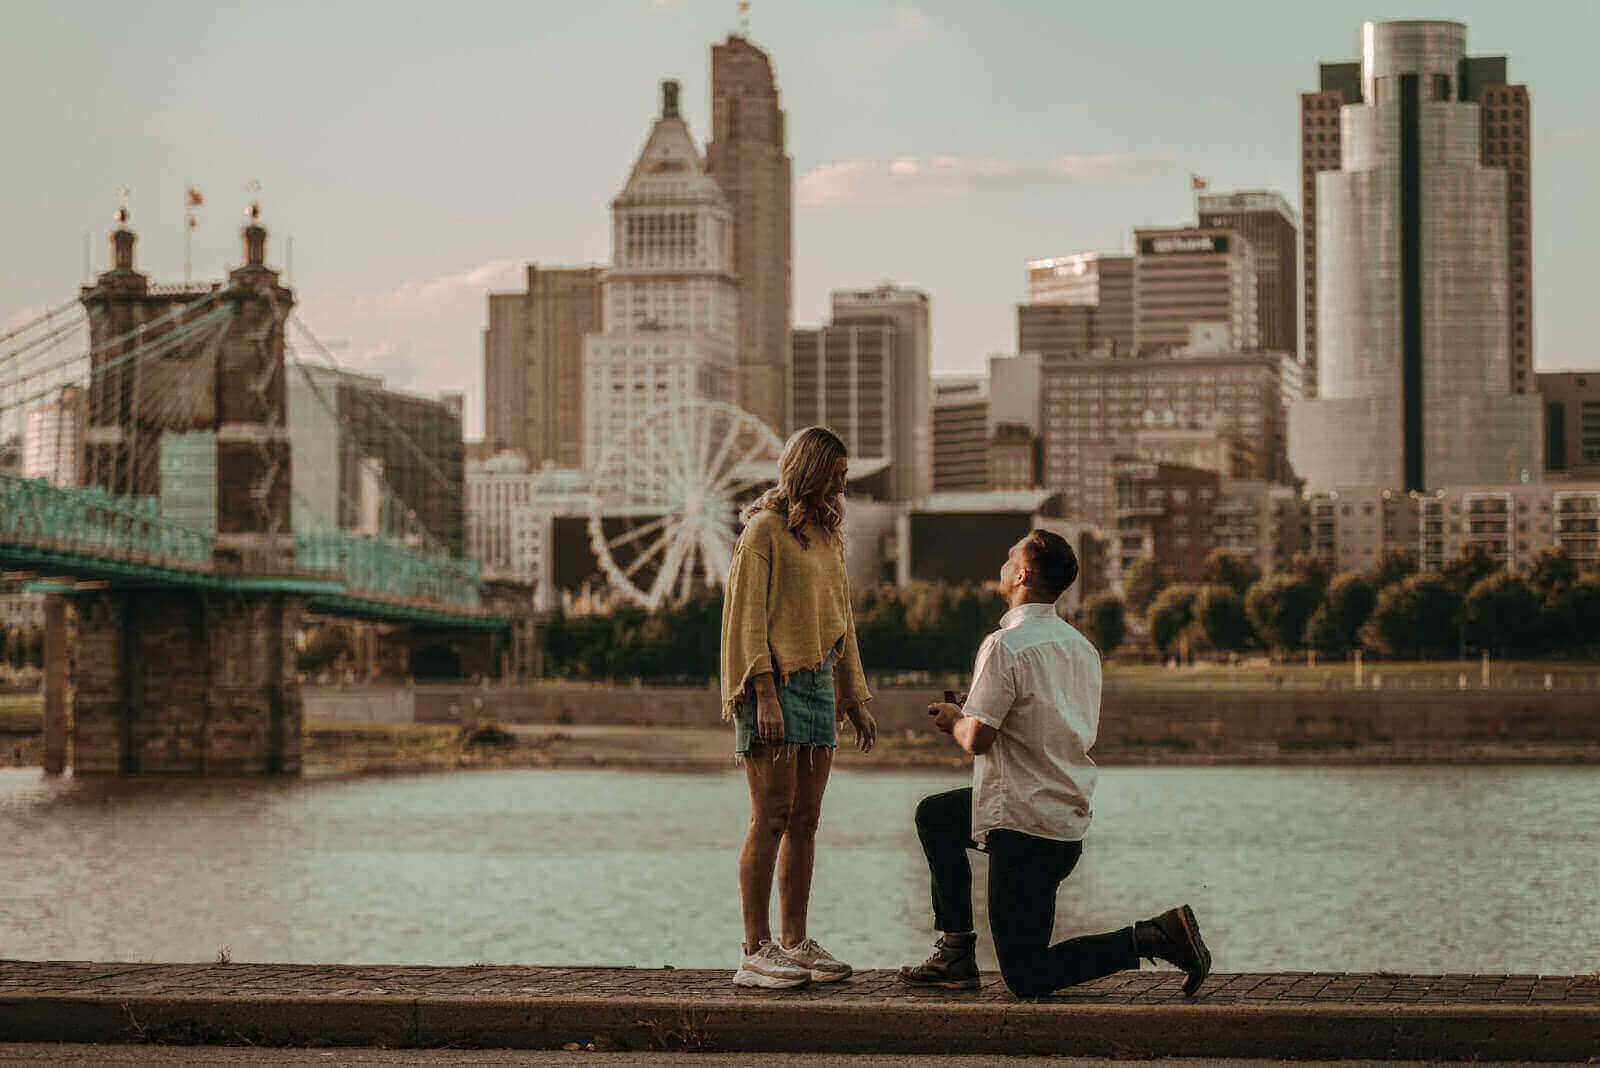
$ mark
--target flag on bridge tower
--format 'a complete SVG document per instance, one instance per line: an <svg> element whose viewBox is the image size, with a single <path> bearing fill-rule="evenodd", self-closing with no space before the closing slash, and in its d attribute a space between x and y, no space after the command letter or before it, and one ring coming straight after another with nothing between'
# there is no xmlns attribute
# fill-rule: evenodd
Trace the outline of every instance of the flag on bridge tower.
<svg viewBox="0 0 1600 1068"><path fill-rule="evenodd" d="M1196 174L1191 173L1191 186L1194 191L1202 191L1207 188L1208 184L1206 179Z"/></svg>
<svg viewBox="0 0 1600 1068"><path fill-rule="evenodd" d="M197 207L204 204L204 199L203 195L199 189L191 185L187 187L186 196L187 206L192 207Z"/></svg>

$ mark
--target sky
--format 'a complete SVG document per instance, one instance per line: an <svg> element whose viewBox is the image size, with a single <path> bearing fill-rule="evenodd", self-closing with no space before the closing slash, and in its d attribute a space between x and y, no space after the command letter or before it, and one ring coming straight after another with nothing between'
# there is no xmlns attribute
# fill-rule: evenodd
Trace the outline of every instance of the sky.
<svg viewBox="0 0 1600 1068"><path fill-rule="evenodd" d="M162 281L183 279L183 190L194 184L206 198L193 239L194 278L213 279L241 259L238 229L256 181L273 265L291 268L301 317L345 367L381 374L393 388L467 393L466 435L481 434L485 294L520 288L524 267L608 262L609 208L656 116L660 78L680 79L684 114L702 150L708 137L709 47L738 26L735 0L490 0L463 6L400 0L285 0L272 4L7 0L0 77L0 328L72 299L82 278L87 234L94 271L103 270L116 186L127 186L140 267ZM1207 4L814 0L752 0L750 35L774 60L794 168L794 319L798 326L824 322L830 290L891 280L931 294L935 373L978 372L989 353L1013 351L1026 260L1090 249L1125 250L1132 226L1193 221L1191 173L1218 189L1274 188L1298 207L1298 93L1315 87L1318 61L1355 59L1360 22L1394 16L1465 21L1470 54L1507 54L1512 80L1529 84L1534 126L1532 169L1536 369L1600 367L1600 302L1593 299L1595 250L1600 247L1600 92L1592 69L1598 20L1591 0L1461 1L1435 10L1383 10L1331 0L1311 5L1215 0Z"/></svg>

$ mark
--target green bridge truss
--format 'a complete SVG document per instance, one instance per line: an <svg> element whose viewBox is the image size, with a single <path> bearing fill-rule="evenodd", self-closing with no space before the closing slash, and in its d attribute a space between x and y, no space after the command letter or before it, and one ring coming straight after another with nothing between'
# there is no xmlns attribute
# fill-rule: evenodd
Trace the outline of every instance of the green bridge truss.
<svg viewBox="0 0 1600 1068"><path fill-rule="evenodd" d="M483 610L481 569L478 564L340 531L307 532L295 536L296 572L284 575L242 575L214 570L212 535L160 518L154 501L115 497L98 488L62 488L43 480L0 474L0 565L50 575L111 582L119 585L178 586L241 593L281 592L308 596L310 610L352 617L482 629L504 629L509 623Z"/></svg>

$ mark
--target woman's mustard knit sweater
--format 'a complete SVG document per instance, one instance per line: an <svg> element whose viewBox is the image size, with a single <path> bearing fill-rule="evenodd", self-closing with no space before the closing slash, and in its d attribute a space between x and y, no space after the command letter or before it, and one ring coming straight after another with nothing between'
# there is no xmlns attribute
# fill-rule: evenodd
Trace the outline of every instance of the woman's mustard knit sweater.
<svg viewBox="0 0 1600 1068"><path fill-rule="evenodd" d="M721 648L721 689L723 718L730 718L741 702L752 698L748 683L753 676L770 671L780 686L791 671L818 668L833 650L840 654L835 669L836 701L864 703L870 698L858 651L841 535L808 526L806 547L786 528L782 515L768 509L751 519L736 544L725 594Z"/></svg>

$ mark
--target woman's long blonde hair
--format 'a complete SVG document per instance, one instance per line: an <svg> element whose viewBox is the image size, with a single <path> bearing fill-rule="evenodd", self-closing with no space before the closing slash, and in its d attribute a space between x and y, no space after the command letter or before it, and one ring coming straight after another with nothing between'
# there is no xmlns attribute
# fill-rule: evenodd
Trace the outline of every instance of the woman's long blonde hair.
<svg viewBox="0 0 1600 1068"><path fill-rule="evenodd" d="M762 511L775 511L784 517L786 527L803 546L808 544L805 528L808 523L830 533L842 533L844 519L842 495L831 494L831 488L838 462L848 457L848 450L840 437L829 428L818 425L796 431L786 442L778 464L778 483L749 505L741 515L741 523L747 523Z"/></svg>

